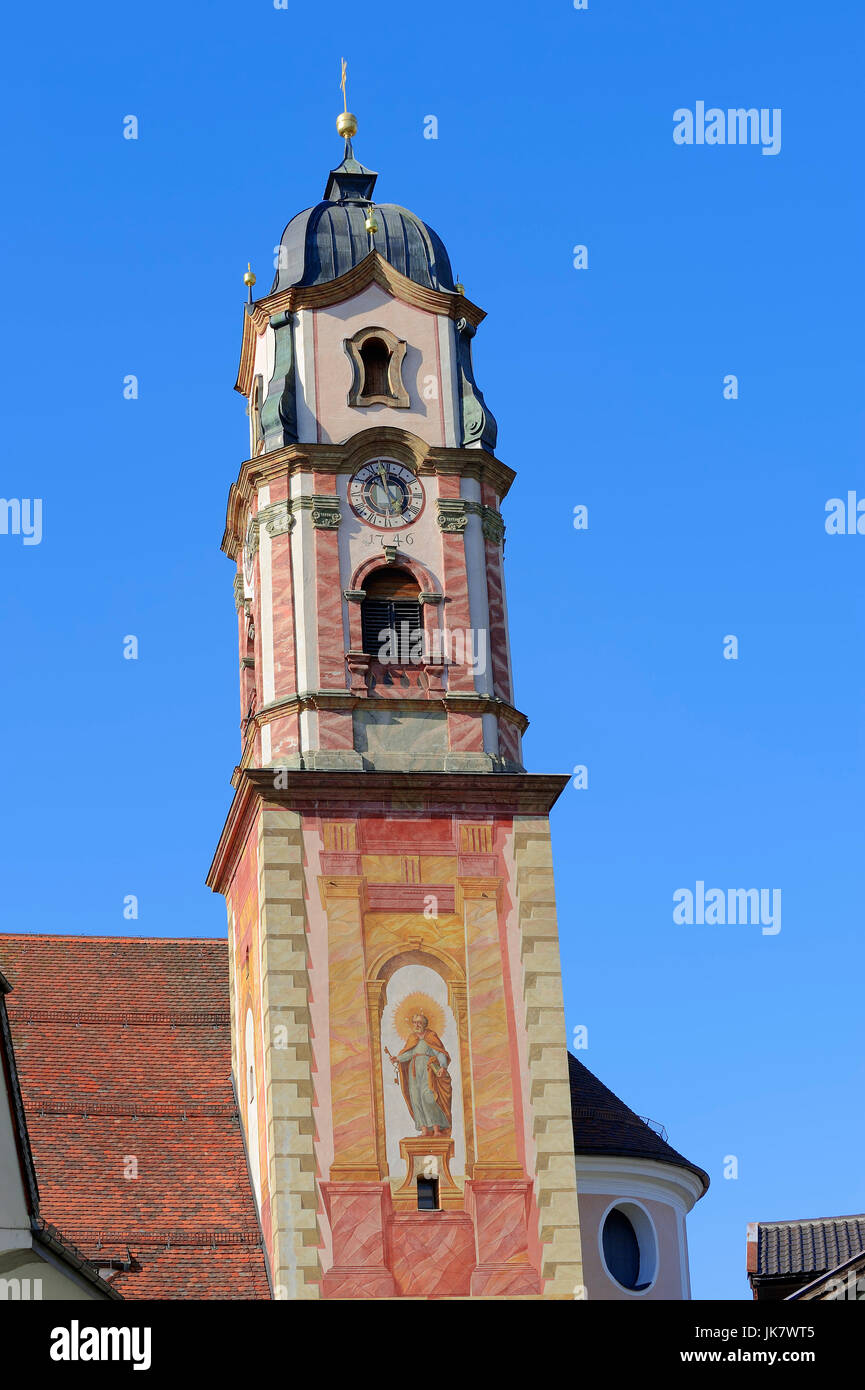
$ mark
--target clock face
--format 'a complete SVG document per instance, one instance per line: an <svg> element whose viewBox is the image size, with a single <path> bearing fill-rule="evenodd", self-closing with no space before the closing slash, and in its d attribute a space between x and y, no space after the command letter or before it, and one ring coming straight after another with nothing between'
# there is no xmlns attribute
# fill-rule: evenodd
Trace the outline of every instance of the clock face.
<svg viewBox="0 0 865 1390"><path fill-rule="evenodd" d="M407 526L417 519L424 505L424 490L412 470L396 461L388 459L376 459L365 464L351 478L348 489L348 500L355 514L369 525L389 529Z"/></svg>

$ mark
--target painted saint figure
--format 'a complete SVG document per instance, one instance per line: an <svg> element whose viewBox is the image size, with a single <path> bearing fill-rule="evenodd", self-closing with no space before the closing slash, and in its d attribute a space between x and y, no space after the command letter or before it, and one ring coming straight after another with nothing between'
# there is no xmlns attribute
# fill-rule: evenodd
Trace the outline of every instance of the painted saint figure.
<svg viewBox="0 0 865 1390"><path fill-rule="evenodd" d="M452 1124L452 1082L447 1069L451 1059L437 1034L429 1026L429 1019L418 1012L411 1020L415 1036L408 1040L398 1056L388 1055L397 1071L402 1093L417 1129L423 1135L442 1135L450 1132Z"/></svg>

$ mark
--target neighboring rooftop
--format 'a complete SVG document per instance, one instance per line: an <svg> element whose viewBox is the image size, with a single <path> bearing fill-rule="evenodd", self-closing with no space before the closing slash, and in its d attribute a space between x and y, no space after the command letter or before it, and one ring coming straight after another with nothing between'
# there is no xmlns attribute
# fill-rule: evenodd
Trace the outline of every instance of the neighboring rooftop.
<svg viewBox="0 0 865 1390"><path fill-rule="evenodd" d="M699 1179L705 1192L710 1184L708 1175L676 1150L644 1119L634 1112L569 1051L568 1058L575 1155L601 1155L655 1160L688 1170Z"/></svg>
<svg viewBox="0 0 865 1390"><path fill-rule="evenodd" d="M231 1081L227 943L220 940L0 934L0 964L12 987L7 1006L40 1194L40 1213L98 1267L118 1270L110 1282L125 1298L268 1299L269 1292L263 1251ZM135 1159L138 1175L132 1178L129 1159Z"/></svg>
<svg viewBox="0 0 865 1390"><path fill-rule="evenodd" d="M836 1270L865 1253L865 1213L838 1217L750 1223L747 1237L747 1272L756 1296L788 1297L792 1291L809 1284L820 1276Z"/></svg>

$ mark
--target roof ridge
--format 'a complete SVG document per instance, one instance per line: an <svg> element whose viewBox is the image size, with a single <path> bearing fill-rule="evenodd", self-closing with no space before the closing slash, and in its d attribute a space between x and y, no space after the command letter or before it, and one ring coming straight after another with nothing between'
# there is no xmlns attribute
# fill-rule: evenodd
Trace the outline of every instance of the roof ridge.
<svg viewBox="0 0 865 1390"><path fill-rule="evenodd" d="M763 1229L773 1226L797 1226L821 1224L836 1224L840 1222L850 1221L865 1222L865 1213L854 1213L845 1215L828 1217L777 1219L772 1221L759 1221L754 1224Z"/></svg>
<svg viewBox="0 0 865 1390"><path fill-rule="evenodd" d="M5 939L28 941L48 940L53 941L113 941L135 943L150 943L154 942L167 943L194 942L227 945L227 937L207 936L136 936L117 933L103 934L53 932L12 932L0 931L0 943Z"/></svg>
<svg viewBox="0 0 865 1390"><path fill-rule="evenodd" d="M234 1101L224 1101L192 1100L185 1104L181 1102L131 1101L110 1102L82 1097L72 1097L58 1101L43 1099L31 1093L26 1105L31 1117L42 1114L93 1116L126 1116L134 1118L161 1117L204 1118L235 1117L238 1112Z"/></svg>
<svg viewBox="0 0 865 1390"><path fill-rule="evenodd" d="M16 1008L7 1004L10 1017L17 1022L41 1022L106 1023L114 1022L137 1025L170 1023L176 1026L228 1026L230 1022L230 1010L153 1010L149 1011L54 1008L31 1007L25 1004Z"/></svg>
<svg viewBox="0 0 865 1390"><path fill-rule="evenodd" d="M101 1229L72 1228L76 1241L92 1245L124 1243L139 1246L143 1244L163 1244L193 1246L218 1244L261 1245L261 1233L257 1226L236 1231L220 1229L199 1231L139 1228Z"/></svg>

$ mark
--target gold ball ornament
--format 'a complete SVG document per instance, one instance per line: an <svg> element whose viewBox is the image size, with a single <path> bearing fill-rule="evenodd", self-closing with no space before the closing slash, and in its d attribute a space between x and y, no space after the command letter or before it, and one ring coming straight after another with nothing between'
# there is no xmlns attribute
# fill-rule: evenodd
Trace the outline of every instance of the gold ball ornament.
<svg viewBox="0 0 865 1390"><path fill-rule="evenodd" d="M344 111L338 115L336 122L336 126L339 136L351 139L357 132L358 124L356 116L352 112Z"/></svg>
<svg viewBox="0 0 865 1390"><path fill-rule="evenodd" d="M373 235L378 232L379 227L375 217L374 209L371 206L365 218L365 228L368 234Z"/></svg>
<svg viewBox="0 0 865 1390"><path fill-rule="evenodd" d="M244 273L243 280L244 285L250 288L256 284L256 276L251 270L249 262L247 272Z"/></svg>

